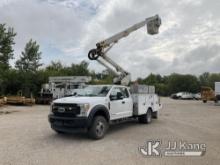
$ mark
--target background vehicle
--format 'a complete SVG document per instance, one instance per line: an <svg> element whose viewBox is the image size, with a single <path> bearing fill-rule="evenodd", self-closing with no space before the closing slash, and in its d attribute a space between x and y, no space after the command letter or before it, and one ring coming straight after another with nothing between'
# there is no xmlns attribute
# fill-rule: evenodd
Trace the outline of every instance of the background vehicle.
<svg viewBox="0 0 220 165"><path fill-rule="evenodd" d="M177 94L176 92L176 96L178 99L182 99L181 98L183 94L183 92L178 92Z"/></svg>
<svg viewBox="0 0 220 165"><path fill-rule="evenodd" d="M204 86L202 87L201 88L201 98L204 104L205 103L208 101L215 101L215 93L211 87L208 87Z"/></svg>
<svg viewBox="0 0 220 165"><path fill-rule="evenodd" d="M59 76L57 77L49 77L49 85L51 92L52 94L53 92L53 99L55 99L70 95L71 95L71 90L84 88L88 82L89 83L91 81L91 77L89 76Z"/></svg>
<svg viewBox="0 0 220 165"><path fill-rule="evenodd" d="M201 93L195 93L197 94L193 94L193 99L197 100L201 100Z"/></svg>
<svg viewBox="0 0 220 165"><path fill-rule="evenodd" d="M55 77L49 77L49 83L47 84L43 84L41 90L37 96L36 99L36 103L41 104L47 104L52 102L52 100L63 97L70 96L74 95L74 94L76 91L76 89L80 89L85 87L87 83L88 83L91 81L91 77L89 76L59 76Z"/></svg>
<svg viewBox="0 0 220 165"><path fill-rule="evenodd" d="M50 104L52 102L53 98L53 94L50 89L49 84L43 84L41 90L37 95L36 100L36 104Z"/></svg>
<svg viewBox="0 0 220 165"><path fill-rule="evenodd" d="M6 104L7 102L7 97L1 96L0 97L0 106Z"/></svg>
<svg viewBox="0 0 220 165"><path fill-rule="evenodd" d="M194 95L192 93L188 92L182 92L181 97L180 95L180 99L186 99L191 100L189 99L194 99Z"/></svg>
<svg viewBox="0 0 220 165"><path fill-rule="evenodd" d="M170 97L170 98L174 99L178 99L177 94L178 93L173 93L175 94L171 94Z"/></svg>
<svg viewBox="0 0 220 165"><path fill-rule="evenodd" d="M194 94L189 92L177 92L179 93L175 93L170 96L172 99L183 99L188 100L186 99L191 100L191 99L200 100L201 98L201 94L199 93Z"/></svg>

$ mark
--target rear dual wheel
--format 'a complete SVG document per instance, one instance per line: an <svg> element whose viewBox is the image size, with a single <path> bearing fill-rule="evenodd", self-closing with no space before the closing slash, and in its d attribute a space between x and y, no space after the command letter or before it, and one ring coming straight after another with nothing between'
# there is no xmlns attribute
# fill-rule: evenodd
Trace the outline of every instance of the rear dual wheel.
<svg viewBox="0 0 220 165"><path fill-rule="evenodd" d="M139 122L142 123L148 124L152 122L152 114L153 116L152 111L151 109L148 109L147 113L138 117Z"/></svg>

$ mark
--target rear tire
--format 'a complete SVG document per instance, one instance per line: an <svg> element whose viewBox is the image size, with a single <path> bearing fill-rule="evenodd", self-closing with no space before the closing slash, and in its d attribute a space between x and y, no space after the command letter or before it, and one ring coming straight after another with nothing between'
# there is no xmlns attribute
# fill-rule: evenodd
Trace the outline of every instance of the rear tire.
<svg viewBox="0 0 220 165"><path fill-rule="evenodd" d="M203 100L203 103L206 103L207 101L208 100Z"/></svg>
<svg viewBox="0 0 220 165"><path fill-rule="evenodd" d="M152 122L152 110L150 109L148 109L147 113L138 117L139 122L141 123L148 124Z"/></svg>
<svg viewBox="0 0 220 165"><path fill-rule="evenodd" d="M154 119L158 119L158 111L154 111L156 112L153 112L153 117Z"/></svg>
<svg viewBox="0 0 220 165"><path fill-rule="evenodd" d="M105 135L106 132L108 128L108 123L104 117L102 116L96 116L93 121L91 126L88 131L88 134L90 138L98 140L98 139L102 139Z"/></svg>

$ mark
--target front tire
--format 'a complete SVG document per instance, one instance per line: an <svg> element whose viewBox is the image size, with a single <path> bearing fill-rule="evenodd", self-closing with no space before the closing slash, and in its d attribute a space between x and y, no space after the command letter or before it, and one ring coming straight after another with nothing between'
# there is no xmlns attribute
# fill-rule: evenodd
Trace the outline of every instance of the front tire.
<svg viewBox="0 0 220 165"><path fill-rule="evenodd" d="M96 116L93 121L91 127L89 129L88 134L90 138L98 140L98 139L102 139L105 135L106 132L108 128L108 124L106 120L103 116Z"/></svg>
<svg viewBox="0 0 220 165"><path fill-rule="evenodd" d="M53 130L58 134L65 134L65 132L56 130Z"/></svg>

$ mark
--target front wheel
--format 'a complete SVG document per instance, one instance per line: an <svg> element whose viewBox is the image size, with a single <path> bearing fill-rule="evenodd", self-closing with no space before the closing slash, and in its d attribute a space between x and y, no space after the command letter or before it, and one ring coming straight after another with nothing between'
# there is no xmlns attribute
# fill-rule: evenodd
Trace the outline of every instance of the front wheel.
<svg viewBox="0 0 220 165"><path fill-rule="evenodd" d="M65 132L56 130L53 130L58 134L65 134Z"/></svg>
<svg viewBox="0 0 220 165"><path fill-rule="evenodd" d="M106 120L103 116L96 116L93 121L92 124L92 125L89 129L88 133L91 138L94 139L102 139L104 136L108 128L108 124Z"/></svg>

